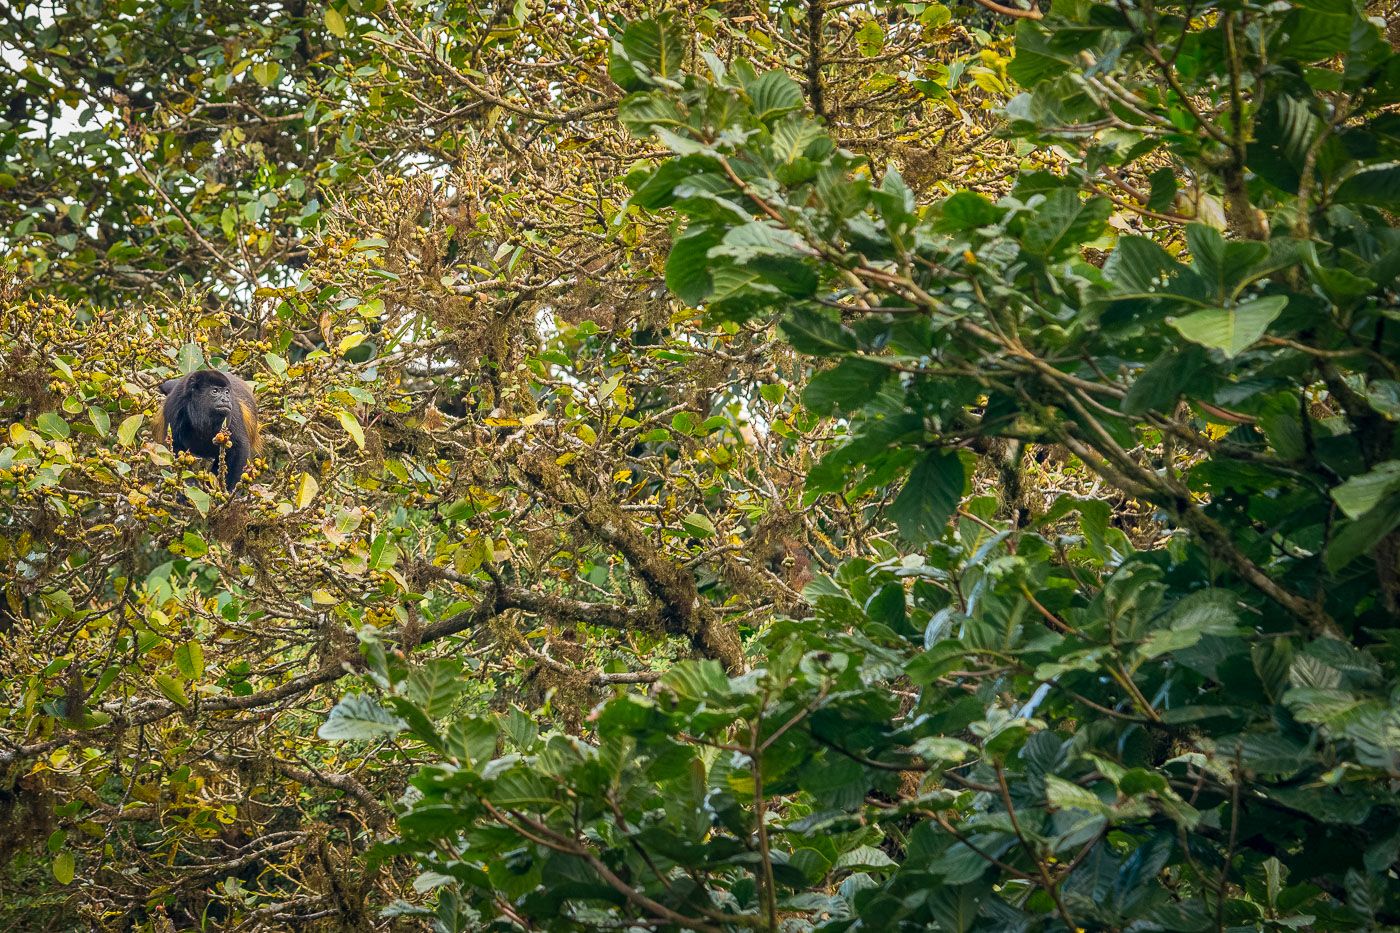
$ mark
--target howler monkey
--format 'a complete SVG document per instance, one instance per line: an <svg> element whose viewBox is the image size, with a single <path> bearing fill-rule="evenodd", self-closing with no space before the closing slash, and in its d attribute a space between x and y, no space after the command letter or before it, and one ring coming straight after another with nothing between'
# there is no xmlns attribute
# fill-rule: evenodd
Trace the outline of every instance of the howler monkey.
<svg viewBox="0 0 1400 933"><path fill-rule="evenodd" d="M153 423L156 440L164 442L167 426L171 435L171 449L175 452L188 451L196 456L212 461L216 472L219 468L219 455L224 454L227 490L233 492L251 456L262 451L255 398L249 385L237 376L214 370L201 370L163 383L159 388L166 398ZM215 439L226 428L230 444L226 447L217 443Z"/></svg>

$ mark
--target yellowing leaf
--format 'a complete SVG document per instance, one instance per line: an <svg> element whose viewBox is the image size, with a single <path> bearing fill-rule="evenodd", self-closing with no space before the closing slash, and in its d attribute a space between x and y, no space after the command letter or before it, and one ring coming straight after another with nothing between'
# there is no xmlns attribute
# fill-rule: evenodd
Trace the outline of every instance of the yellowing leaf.
<svg viewBox="0 0 1400 933"><path fill-rule="evenodd" d="M327 28L335 37L343 39L347 37L347 29L343 16L337 11L333 7L327 6L324 13L324 20Z"/></svg>
<svg viewBox="0 0 1400 933"><path fill-rule="evenodd" d="M280 74L280 65L275 62L260 62L252 66L251 72L255 80L260 86L268 87L276 81Z"/></svg>
<svg viewBox="0 0 1400 933"><path fill-rule="evenodd" d="M317 481L308 473L302 473L297 486L295 500L297 509L306 508L314 499L319 489Z"/></svg>
<svg viewBox="0 0 1400 933"><path fill-rule="evenodd" d="M350 435L360 449L363 449L365 443L363 431L360 425L356 419L351 413L344 411L338 411L337 417L342 426Z"/></svg>

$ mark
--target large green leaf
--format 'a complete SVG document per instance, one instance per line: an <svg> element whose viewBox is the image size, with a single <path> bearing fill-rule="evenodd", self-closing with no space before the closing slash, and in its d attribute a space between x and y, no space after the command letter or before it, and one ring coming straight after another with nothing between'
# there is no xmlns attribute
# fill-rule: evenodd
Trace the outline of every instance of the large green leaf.
<svg viewBox="0 0 1400 933"><path fill-rule="evenodd" d="M408 696L430 718L439 718L450 712L464 685L462 678L462 665L458 661L448 658L439 658L430 660L411 670L408 680Z"/></svg>
<svg viewBox="0 0 1400 933"><path fill-rule="evenodd" d="M327 741L366 740L401 731L406 725L402 719L389 712L372 697L364 694L350 694L341 699L332 710L326 722L321 725L317 732L319 737Z"/></svg>
<svg viewBox="0 0 1400 933"><path fill-rule="evenodd" d="M808 309L796 308L781 324L782 331L794 348L803 353L818 356L844 355L857 349L857 341L854 333L840 323Z"/></svg>
<svg viewBox="0 0 1400 933"><path fill-rule="evenodd" d="M751 99L754 114L760 121L767 122L792 111L799 110L803 106L804 100L801 88L784 70L773 69L744 85L744 89Z"/></svg>
<svg viewBox="0 0 1400 933"><path fill-rule="evenodd" d="M1074 64L1068 56L1051 50L1049 40L1052 33L1044 27L1027 19L1020 19L1017 23L1015 33L1015 56L1007 66L1007 74L1022 87L1031 88L1043 79L1063 72Z"/></svg>
<svg viewBox="0 0 1400 933"><path fill-rule="evenodd" d="M930 451L914 466L902 490L890 507L890 515L904 537L916 544L937 539L953 515L963 495L966 479L963 461L954 453L942 451Z"/></svg>
<svg viewBox="0 0 1400 933"><path fill-rule="evenodd" d="M712 287L708 251L721 241L721 232L710 228L692 228L685 236L675 241L667 260L665 274L667 286L681 301L692 307L698 306L709 294Z"/></svg>
<svg viewBox="0 0 1400 933"><path fill-rule="evenodd" d="M1124 413L1139 415L1152 411L1169 412L1173 404L1196 378L1198 373L1206 364L1203 351L1193 345L1181 348L1169 347L1134 379L1119 407Z"/></svg>
<svg viewBox="0 0 1400 933"><path fill-rule="evenodd" d="M1256 342L1289 302L1287 296L1271 296L1257 299L1231 308L1213 308L1169 319L1170 323L1186 338L1200 345L1220 350L1228 357L1233 358Z"/></svg>
<svg viewBox="0 0 1400 933"><path fill-rule="evenodd" d="M1165 293L1168 279L1187 268L1179 263L1161 246L1149 238L1137 236L1123 236L1118 239L1116 246L1104 265L1103 272L1114 291L1118 293L1144 296Z"/></svg>
<svg viewBox="0 0 1400 933"><path fill-rule="evenodd" d="M877 395L881 386L895 375L888 366L863 358L855 357L844 360L834 368L822 371L808 384L803 393L803 404L822 415L829 416L838 408L846 413L854 412Z"/></svg>
<svg viewBox="0 0 1400 933"><path fill-rule="evenodd" d="M609 76L625 90L634 91L656 84L656 79L673 79L679 72L685 49L685 36L668 16L638 19L625 29L620 40L614 44L614 52L609 64Z"/></svg>
<svg viewBox="0 0 1400 933"><path fill-rule="evenodd" d="M1372 552L1390 532L1400 526L1400 495L1389 495L1381 499L1357 519L1342 523L1334 535L1326 550L1326 565L1329 572L1336 573L1360 556Z"/></svg>
<svg viewBox="0 0 1400 933"><path fill-rule="evenodd" d="M1339 203L1365 204L1393 210L1400 205L1400 166L1390 165L1364 169L1350 176L1337 187L1333 194L1333 200Z"/></svg>
<svg viewBox="0 0 1400 933"><path fill-rule="evenodd" d="M1377 505L1385 498L1400 490L1400 460L1390 460L1379 464L1367 473L1351 477L1347 481L1331 490L1332 497L1350 519L1358 519Z"/></svg>
<svg viewBox="0 0 1400 933"><path fill-rule="evenodd" d="M1101 234L1112 211L1112 203L1105 198L1094 197L1085 202L1078 192L1070 189L1060 189L1049 194L1031 221L1027 223L1022 239L1025 249L1034 256L1047 259L1055 258L1097 237Z"/></svg>

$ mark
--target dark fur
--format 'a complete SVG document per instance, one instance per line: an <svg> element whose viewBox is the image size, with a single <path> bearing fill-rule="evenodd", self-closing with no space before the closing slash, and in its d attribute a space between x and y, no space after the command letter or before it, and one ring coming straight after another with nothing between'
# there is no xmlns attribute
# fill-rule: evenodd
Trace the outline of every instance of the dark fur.
<svg viewBox="0 0 1400 933"><path fill-rule="evenodd" d="M223 454L227 488L231 492L236 487L250 458L262 451L255 398L248 384L235 375L213 370L202 370L163 383L159 388L166 398L154 424L155 439L164 443L168 427L171 436L170 447L175 452L188 451L193 455L212 461L216 474L220 469L219 457ZM214 444L214 438L226 427L233 446L226 448Z"/></svg>

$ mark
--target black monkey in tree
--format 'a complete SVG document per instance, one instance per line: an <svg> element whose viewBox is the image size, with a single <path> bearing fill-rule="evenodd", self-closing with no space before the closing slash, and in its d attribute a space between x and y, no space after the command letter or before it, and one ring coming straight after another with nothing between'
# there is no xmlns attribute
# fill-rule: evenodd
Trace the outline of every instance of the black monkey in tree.
<svg viewBox="0 0 1400 933"><path fill-rule="evenodd" d="M187 451L196 456L212 461L216 474L220 468L219 457L223 456L227 490L231 493L239 481L250 458L261 453L262 447L255 399L250 386L237 376L214 370L201 370L163 383L159 388L166 398L154 421L155 439L164 443L167 427L171 435L171 449L176 453Z"/></svg>

